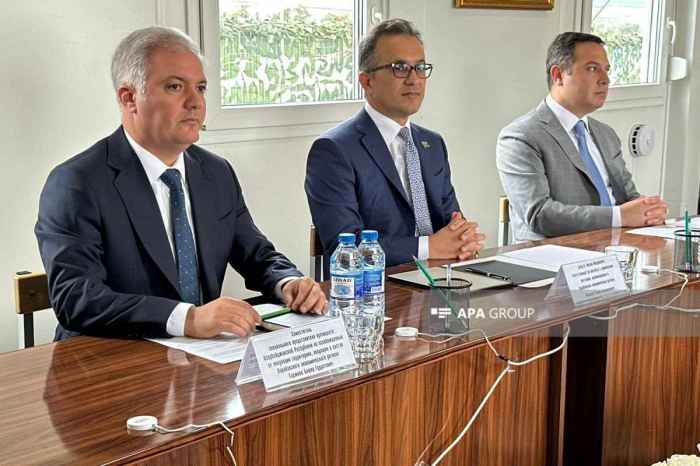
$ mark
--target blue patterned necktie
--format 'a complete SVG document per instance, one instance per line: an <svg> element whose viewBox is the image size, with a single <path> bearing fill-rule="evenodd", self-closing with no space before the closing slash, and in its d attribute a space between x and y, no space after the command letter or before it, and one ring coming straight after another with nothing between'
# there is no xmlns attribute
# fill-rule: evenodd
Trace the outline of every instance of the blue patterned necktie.
<svg viewBox="0 0 700 466"><path fill-rule="evenodd" d="M419 236L428 236L433 234L433 228L431 223L429 209L427 203L425 188L423 181L419 156L418 152L407 127L402 127L399 133L399 135L405 144L405 154L407 171L412 200L414 213Z"/></svg>
<svg viewBox="0 0 700 466"><path fill-rule="evenodd" d="M180 172L176 169L167 169L160 178L170 190L170 208L172 231L176 253L179 279L182 297L184 302L198 306L200 305L200 293L196 252L192 230L189 224L186 211L185 201Z"/></svg>
<svg viewBox="0 0 700 466"><path fill-rule="evenodd" d="M585 131L585 124L581 119L576 123L575 128L577 135L580 156L587 168L592 178L593 183L599 193L601 206L610 206L612 205L606 185L588 149Z"/></svg>

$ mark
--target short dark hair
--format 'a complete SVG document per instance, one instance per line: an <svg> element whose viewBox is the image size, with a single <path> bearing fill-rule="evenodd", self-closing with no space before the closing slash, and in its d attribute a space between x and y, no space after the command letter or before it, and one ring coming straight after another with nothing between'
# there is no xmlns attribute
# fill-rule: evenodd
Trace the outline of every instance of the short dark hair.
<svg viewBox="0 0 700 466"><path fill-rule="evenodd" d="M420 32L416 29L410 21L396 18L383 21L374 27L362 40L359 47L359 67L361 71L366 71L370 69L374 66L376 47L378 41L382 36L389 35L409 35L414 37L419 41L421 45L424 45Z"/></svg>
<svg viewBox="0 0 700 466"><path fill-rule="evenodd" d="M550 45L548 49L546 60L546 68L548 88L551 90L553 84L553 80L550 73L553 66L558 66L569 74L571 73L573 64L575 60L575 48L578 43L585 42L593 42L602 46L606 44L600 37L591 34L575 32L565 32L558 35Z"/></svg>

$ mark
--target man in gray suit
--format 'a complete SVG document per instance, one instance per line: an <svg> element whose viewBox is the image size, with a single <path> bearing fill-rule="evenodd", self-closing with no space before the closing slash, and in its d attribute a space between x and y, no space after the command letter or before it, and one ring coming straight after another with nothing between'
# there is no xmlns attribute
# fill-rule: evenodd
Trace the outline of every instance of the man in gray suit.
<svg viewBox="0 0 700 466"><path fill-rule="evenodd" d="M613 227L638 227L660 224L665 220L668 206L657 196L646 197L639 194L623 159L620 140L611 127L588 116L603 105L607 96L609 83L608 72L610 68L603 40L591 34L568 32L558 35L548 49L546 64L550 94L538 107L513 122L500 132L497 148L497 167L509 200L515 242L524 242Z"/></svg>

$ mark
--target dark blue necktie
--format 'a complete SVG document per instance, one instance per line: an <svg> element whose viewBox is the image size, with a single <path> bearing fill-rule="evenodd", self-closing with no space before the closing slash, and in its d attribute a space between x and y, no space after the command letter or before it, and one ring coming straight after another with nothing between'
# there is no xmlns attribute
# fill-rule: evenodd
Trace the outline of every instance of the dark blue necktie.
<svg viewBox="0 0 700 466"><path fill-rule="evenodd" d="M582 160L588 169L594 185L599 193L601 206L611 206L612 204L607 188L601 174L598 169L588 149L585 132L585 123L580 119L575 126L579 147L579 152Z"/></svg>
<svg viewBox="0 0 700 466"><path fill-rule="evenodd" d="M200 294L196 253L193 235L187 216L184 193L180 172L176 169L167 169L159 178L170 188L170 207L172 230L177 261L179 279L183 301L198 306L200 305Z"/></svg>

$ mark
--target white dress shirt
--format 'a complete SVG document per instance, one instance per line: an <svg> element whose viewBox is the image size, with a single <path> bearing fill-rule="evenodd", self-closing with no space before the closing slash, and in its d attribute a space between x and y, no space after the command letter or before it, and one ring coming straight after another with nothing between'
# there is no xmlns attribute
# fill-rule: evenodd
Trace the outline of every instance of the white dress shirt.
<svg viewBox="0 0 700 466"><path fill-rule="evenodd" d="M403 187L408 199L409 203L412 203L412 196L406 167L405 152L405 144L399 133L402 128L397 122L379 112L373 108L366 101L365 106L366 111L377 127L389 150ZM429 253L429 236L419 236L418 253L417 255L419 260L424 260L428 259ZM408 129L410 137L412 136L409 120L404 126ZM415 236L418 236L417 226Z"/></svg>
<svg viewBox="0 0 700 466"><path fill-rule="evenodd" d="M154 155L142 147L124 130L128 142L136 154L144 169L155 196L173 255L174 260L177 261L170 217L170 189L160 178L166 169L177 169L180 173L183 187L187 217L192 230L196 254L196 241L195 226L193 220L183 152L179 154L174 164L170 168ZM172 336L184 336L185 319L188 311L195 304L187 303L179 303L174 309L168 319L166 326L167 333ZM278 298L282 296L281 291L284 284L299 277L287 277L277 282L274 291ZM200 287L200 301L202 296Z"/></svg>
<svg viewBox="0 0 700 466"><path fill-rule="evenodd" d="M597 168L600 173L609 195L613 208L612 227L616 228L621 226L621 217L620 206L616 206L609 175L600 152L591 136L589 128L588 119L587 115L582 118L579 118L561 105L549 94L544 101L555 115L571 139L577 150L579 149L578 144L578 139L575 126L579 120L583 121L586 129L585 133L587 146L590 154Z"/></svg>

